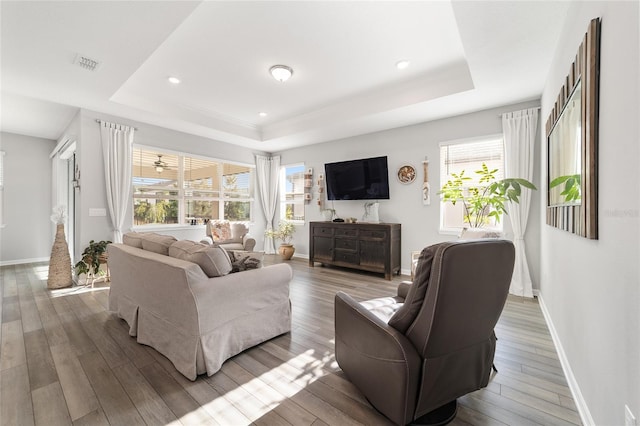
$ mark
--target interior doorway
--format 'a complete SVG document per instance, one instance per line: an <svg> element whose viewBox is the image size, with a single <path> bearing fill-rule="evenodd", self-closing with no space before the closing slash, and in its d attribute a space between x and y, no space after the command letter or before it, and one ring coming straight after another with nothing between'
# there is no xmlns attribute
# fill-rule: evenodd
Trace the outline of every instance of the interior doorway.
<svg viewBox="0 0 640 426"><path fill-rule="evenodd" d="M65 234L72 262L75 263L74 260L76 233L76 192L78 188L78 165L76 159L76 142L67 141L54 155L54 206L61 205L65 207L66 214L65 227Z"/></svg>

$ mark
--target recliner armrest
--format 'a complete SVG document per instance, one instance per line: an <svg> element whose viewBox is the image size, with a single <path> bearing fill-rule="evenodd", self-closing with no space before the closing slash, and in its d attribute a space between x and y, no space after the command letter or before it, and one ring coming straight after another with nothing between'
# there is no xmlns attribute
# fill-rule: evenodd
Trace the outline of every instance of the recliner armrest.
<svg viewBox="0 0 640 426"><path fill-rule="evenodd" d="M407 296L410 288L413 283L410 281L402 281L399 285L397 291L397 296L405 300Z"/></svg>
<svg viewBox="0 0 640 426"><path fill-rule="evenodd" d="M247 251L253 251L255 247L256 243L256 240L248 233L243 236L243 241L242 241L244 249Z"/></svg>

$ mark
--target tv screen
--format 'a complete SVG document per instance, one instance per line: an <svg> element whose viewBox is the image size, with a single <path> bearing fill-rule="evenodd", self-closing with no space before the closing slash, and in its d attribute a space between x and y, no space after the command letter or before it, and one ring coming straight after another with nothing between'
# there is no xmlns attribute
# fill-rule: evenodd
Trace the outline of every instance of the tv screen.
<svg viewBox="0 0 640 426"><path fill-rule="evenodd" d="M325 171L327 190L327 196L329 200L348 200L389 199L389 190L387 156L379 157L355 160L330 163L325 163Z"/></svg>

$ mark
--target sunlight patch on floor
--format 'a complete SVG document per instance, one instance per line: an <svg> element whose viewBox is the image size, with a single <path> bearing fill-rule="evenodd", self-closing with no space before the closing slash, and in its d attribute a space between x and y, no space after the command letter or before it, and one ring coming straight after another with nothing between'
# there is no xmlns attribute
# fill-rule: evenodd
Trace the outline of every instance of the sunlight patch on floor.
<svg viewBox="0 0 640 426"><path fill-rule="evenodd" d="M48 265L41 265L43 266L39 266L32 268L35 273L37 279L40 280L47 280L48 278L49 269Z"/></svg>
<svg viewBox="0 0 640 426"><path fill-rule="evenodd" d="M82 285L80 286L76 286L65 288L60 289L50 290L50 297L54 298L67 296L72 295L95 292L109 290L110 286L97 286L91 287L91 285Z"/></svg>
<svg viewBox="0 0 640 426"><path fill-rule="evenodd" d="M309 349L303 353L262 374L242 384L237 388L229 391L207 404L207 408L223 415L225 404L230 403L237 405L248 398L256 398L261 405L255 408L255 412L251 412L251 420L255 421L276 408L285 400L292 397L309 385L328 373L327 367L334 368L335 362L333 355L326 354L318 358L314 349ZM236 374L242 374L242 367L232 361L223 369L234 369Z"/></svg>

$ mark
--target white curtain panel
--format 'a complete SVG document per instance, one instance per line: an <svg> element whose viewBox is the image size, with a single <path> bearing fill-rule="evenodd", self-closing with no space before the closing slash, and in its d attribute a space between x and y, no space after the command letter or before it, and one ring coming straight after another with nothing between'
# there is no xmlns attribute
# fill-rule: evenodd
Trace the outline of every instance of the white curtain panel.
<svg viewBox="0 0 640 426"><path fill-rule="evenodd" d="M502 122L505 147L505 178L522 178L532 181L533 177L534 146L538 120L538 108L507 113L502 115ZM525 251L524 236L526 230L531 201L531 190L523 188L519 204L513 203L507 203L506 207L514 234L515 260L514 271L509 293L520 296L533 297L532 283Z"/></svg>
<svg viewBox="0 0 640 426"><path fill-rule="evenodd" d="M273 230L275 213L278 201L278 196L280 165L280 156L266 157L267 156L256 155L257 184L260 194L261 204L266 221L266 230ZM264 253L271 254L275 253L275 245L273 239L264 237Z"/></svg>
<svg viewBox="0 0 640 426"><path fill-rule="evenodd" d="M132 168L132 148L135 128L108 122L101 121L101 135L108 206L113 228L112 242L122 243L123 226L131 194Z"/></svg>

